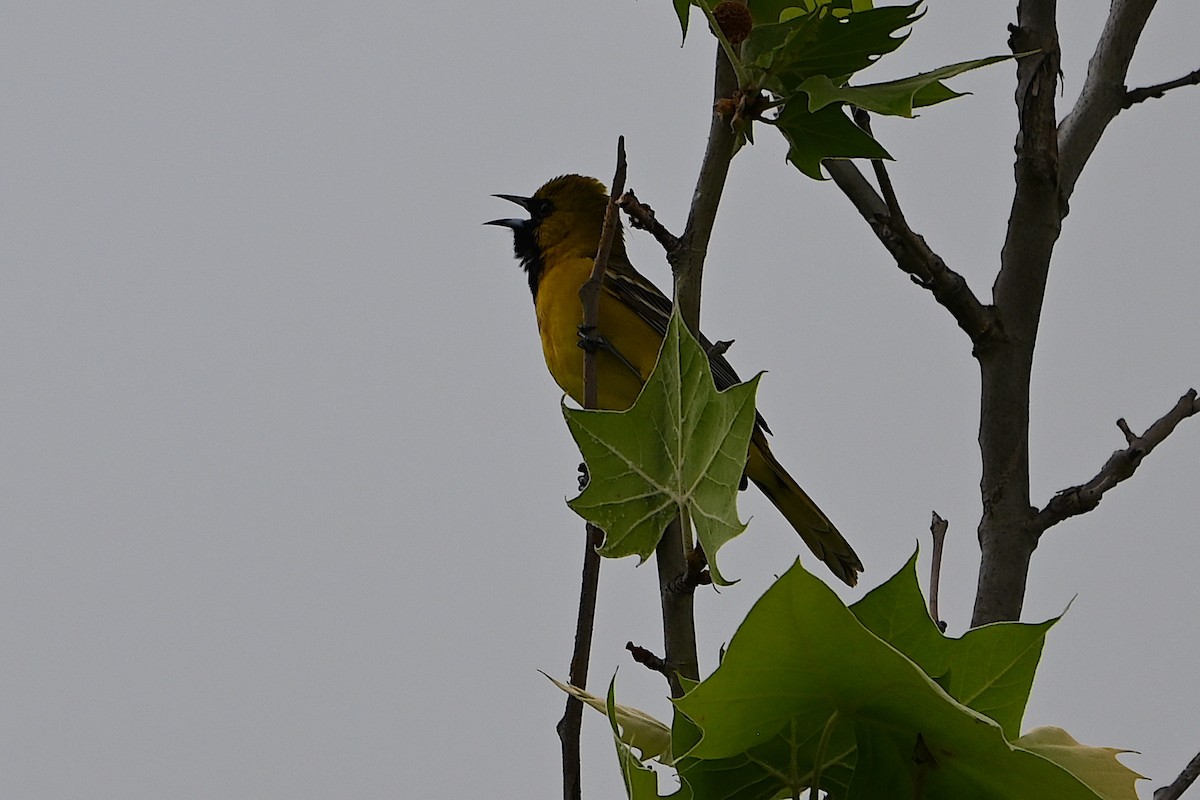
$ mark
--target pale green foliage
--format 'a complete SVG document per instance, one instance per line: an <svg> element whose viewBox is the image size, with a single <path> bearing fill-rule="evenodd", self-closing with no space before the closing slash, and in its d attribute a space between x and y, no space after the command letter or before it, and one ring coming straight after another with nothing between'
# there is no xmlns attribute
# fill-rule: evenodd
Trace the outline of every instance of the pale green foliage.
<svg viewBox="0 0 1200 800"><path fill-rule="evenodd" d="M626 788L627 796L633 800L647 800L658 797L657 790L657 779L655 773L638 758L631 749L632 745L627 737L628 727L622 727L622 714L615 700L615 678L610 682L605 703L601 708L607 715L613 735L618 758Z"/></svg>
<svg viewBox="0 0 1200 800"><path fill-rule="evenodd" d="M615 732L619 741L638 750L642 760L657 759L670 762L669 752L671 741L671 733L668 726L639 709L615 704L612 700L610 686L610 696L607 701L579 688L559 681L550 676L545 676L561 690L597 710L610 716L616 727Z"/></svg>
<svg viewBox="0 0 1200 800"><path fill-rule="evenodd" d="M675 314L671 319L656 366L634 405L624 412L574 410L564 406L565 418L587 464L590 481L582 493L568 503L573 510L606 532L600 554L616 558L635 554L644 561L655 549L667 525L680 514L690 521L707 556L714 581L724 583L715 561L720 546L745 530L737 515L736 502L754 423L754 399L758 377L723 392L716 391L706 353Z"/></svg>
<svg viewBox="0 0 1200 800"><path fill-rule="evenodd" d="M1063 729L1048 726L1034 729L1016 740L1015 744L1024 749L1039 754L1071 771L1105 800L1120 800L1136 797L1135 788L1136 780L1145 778L1122 764L1115 756L1135 751L1104 747L1091 747L1080 744Z"/></svg>

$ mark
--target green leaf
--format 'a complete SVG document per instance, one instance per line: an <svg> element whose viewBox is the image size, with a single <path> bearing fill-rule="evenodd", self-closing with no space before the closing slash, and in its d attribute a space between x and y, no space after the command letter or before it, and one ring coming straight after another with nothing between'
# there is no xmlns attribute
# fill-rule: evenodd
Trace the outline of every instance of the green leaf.
<svg viewBox="0 0 1200 800"><path fill-rule="evenodd" d="M892 159L887 151L874 139L851 121L839 106L826 107L815 113L809 112L803 98L795 98L786 103L772 123L776 125L789 143L788 160L806 175L819 181L824 179L820 169L821 161L828 158L869 158Z"/></svg>
<svg viewBox="0 0 1200 800"><path fill-rule="evenodd" d="M672 0L673 6L680 23L682 38L686 39L691 6L693 4L691 0Z"/></svg>
<svg viewBox="0 0 1200 800"><path fill-rule="evenodd" d="M842 14L871 8L870 0L749 0L748 4L756 23L774 23L812 12L819 7L827 7L834 13Z"/></svg>
<svg viewBox="0 0 1200 800"><path fill-rule="evenodd" d="M655 368L634 405L624 412L577 410L563 407L565 418L588 466L590 480L584 491L568 505L607 533L600 554L615 558L638 554L643 561L654 551L667 525L681 513L690 521L706 554L714 582L727 583L721 576L715 559L720 546L745 530L737 515L736 499L745 464L754 421L754 399L759 377L719 393L714 386L707 355L681 322L677 312L672 316Z"/></svg>
<svg viewBox="0 0 1200 800"><path fill-rule="evenodd" d="M1055 727L1038 727L1013 742L1023 749L1037 754L1063 767L1089 786L1104 800L1136 800L1137 796L1135 785L1136 780L1146 778L1124 766L1115 756L1134 751L1102 747L1091 747L1080 744L1063 729Z"/></svg>
<svg viewBox="0 0 1200 800"><path fill-rule="evenodd" d="M756 84L785 97L791 96L807 78L817 75L843 79L869 66L882 55L892 52L904 42L908 35L894 36L897 31L910 25L920 18L919 1L910 5L882 7L842 15L835 13L827 6L819 6L814 11L780 22L756 25L743 46L743 60Z"/></svg>
<svg viewBox="0 0 1200 800"><path fill-rule="evenodd" d="M1000 623L973 629L957 640L944 636L928 614L916 575L916 553L894 577L867 594L850 609L862 625L914 661L954 699L996 721L1010 741L1019 735L1021 721L1048 630L1057 622L1057 618L1036 624Z"/></svg>
<svg viewBox="0 0 1200 800"><path fill-rule="evenodd" d="M769 798L808 789L819 765L822 789L833 799L919 796L925 800L959 800L970 796L994 800L1095 800L1099 796L1071 773L1043 757L1009 744L998 724L954 700L912 661L864 627L823 582L794 564L757 602L731 641L723 662L709 678L675 703L701 732L700 740L677 761L680 774L695 798ZM828 741L821 747L822 732L829 730Z"/></svg>
<svg viewBox="0 0 1200 800"><path fill-rule="evenodd" d="M834 103L841 102L881 114L911 117L914 107L931 105L962 95L945 86L941 81L968 71L1013 58L1011 55L999 55L954 64L899 80L859 86L842 85L823 75L810 77L797 88L809 96L808 110L815 112Z"/></svg>

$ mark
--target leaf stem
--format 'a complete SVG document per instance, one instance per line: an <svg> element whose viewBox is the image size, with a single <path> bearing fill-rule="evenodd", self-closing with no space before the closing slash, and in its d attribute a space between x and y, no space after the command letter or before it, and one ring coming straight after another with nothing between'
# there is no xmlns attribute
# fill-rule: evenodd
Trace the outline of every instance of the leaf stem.
<svg viewBox="0 0 1200 800"><path fill-rule="evenodd" d="M840 717L840 713L836 708L825 723L815 756L810 796L814 800L819 799L819 789L828 745L834 729Z"/></svg>

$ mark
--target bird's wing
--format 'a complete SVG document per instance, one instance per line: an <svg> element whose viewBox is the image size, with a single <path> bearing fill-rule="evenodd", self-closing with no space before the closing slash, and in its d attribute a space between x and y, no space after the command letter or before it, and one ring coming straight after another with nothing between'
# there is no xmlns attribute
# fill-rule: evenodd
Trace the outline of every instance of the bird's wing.
<svg viewBox="0 0 1200 800"><path fill-rule="evenodd" d="M635 313L662 336L666 335L668 323L672 312L672 302L651 282L643 276L625 259L611 257L605 276L604 290ZM701 333L699 340L701 345L709 355L709 361L716 389L723 391L742 382L738 375L722 354L713 354L714 344ZM756 412L756 422L765 432L771 433L765 419Z"/></svg>

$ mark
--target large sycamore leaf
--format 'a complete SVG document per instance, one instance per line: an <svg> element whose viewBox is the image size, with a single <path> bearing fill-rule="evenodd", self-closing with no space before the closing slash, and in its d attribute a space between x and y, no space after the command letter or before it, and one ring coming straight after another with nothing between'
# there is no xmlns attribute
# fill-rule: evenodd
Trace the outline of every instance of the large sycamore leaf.
<svg viewBox="0 0 1200 800"><path fill-rule="evenodd" d="M633 406L623 412L563 409L568 425L585 459L590 479L585 491L568 503L573 510L606 532L600 554L612 558L637 555L644 561L654 551L667 525L682 512L690 521L707 556L714 582L725 583L716 564L718 548L745 530L737 515L736 498L745 466L754 420L754 400L759 377L721 392L716 391L706 353L686 329L676 312L672 317L655 368Z"/></svg>
<svg viewBox="0 0 1200 800"><path fill-rule="evenodd" d="M682 782L675 800L764 800L797 795L812 784L814 764L822 764L820 785L832 800L919 797L923 800L963 797L1011 800L1136 800L1135 782L1142 777L1116 760L1125 750L1081 745L1062 729L1046 726L1012 740L996 723L949 697L914 661L939 659L968 676L994 676L978 682L989 685L1012 681L1026 695L1033 664L1019 669L1051 623L1034 626L1001 624L971 632L986 635L943 642L927 613L916 582L915 559L848 611L824 585L795 565L756 605L736 635L719 670L703 684L687 683L671 731L671 752L685 754L674 763ZM667 727L641 712L615 705L611 686L606 704L587 694L584 701L609 713L630 799L644 800L658 797L652 773L642 765L647 747L641 760L631 748L631 725L653 731L652 740L659 741ZM1007 625L1014 630L1014 640L994 638ZM987 690L974 694L975 701L989 696Z"/></svg>
<svg viewBox="0 0 1200 800"><path fill-rule="evenodd" d="M957 63L895 81L857 86L842 85L825 75L817 75L803 81L797 88L809 96L808 108L812 113L835 103L843 103L881 114L910 117L914 114L912 109L937 104L963 95L945 86L941 81L972 70L1013 58L1013 55L999 55Z"/></svg>
<svg viewBox="0 0 1200 800"><path fill-rule="evenodd" d="M760 598L735 635L717 671L675 703L699 731L698 741L686 752L676 742L677 766L686 788L680 796L729 800L797 794L812 785L814 770L821 771L820 787L832 798L854 800L912 797L933 800L985 797L994 800L1096 800L1100 795L1069 770L1041 755L1010 743L998 723L954 699L908 657L867 629L824 583L796 564Z"/></svg>
<svg viewBox="0 0 1200 800"><path fill-rule="evenodd" d="M874 589L851 607L851 611L864 627L894 647L922 668L954 699L997 722L1010 741L1016 739L1047 631L1057 622L1057 618L1036 624L1000 623L973 629L957 639L945 637L929 617L916 575L916 556L915 552L904 567L888 581Z"/></svg>

